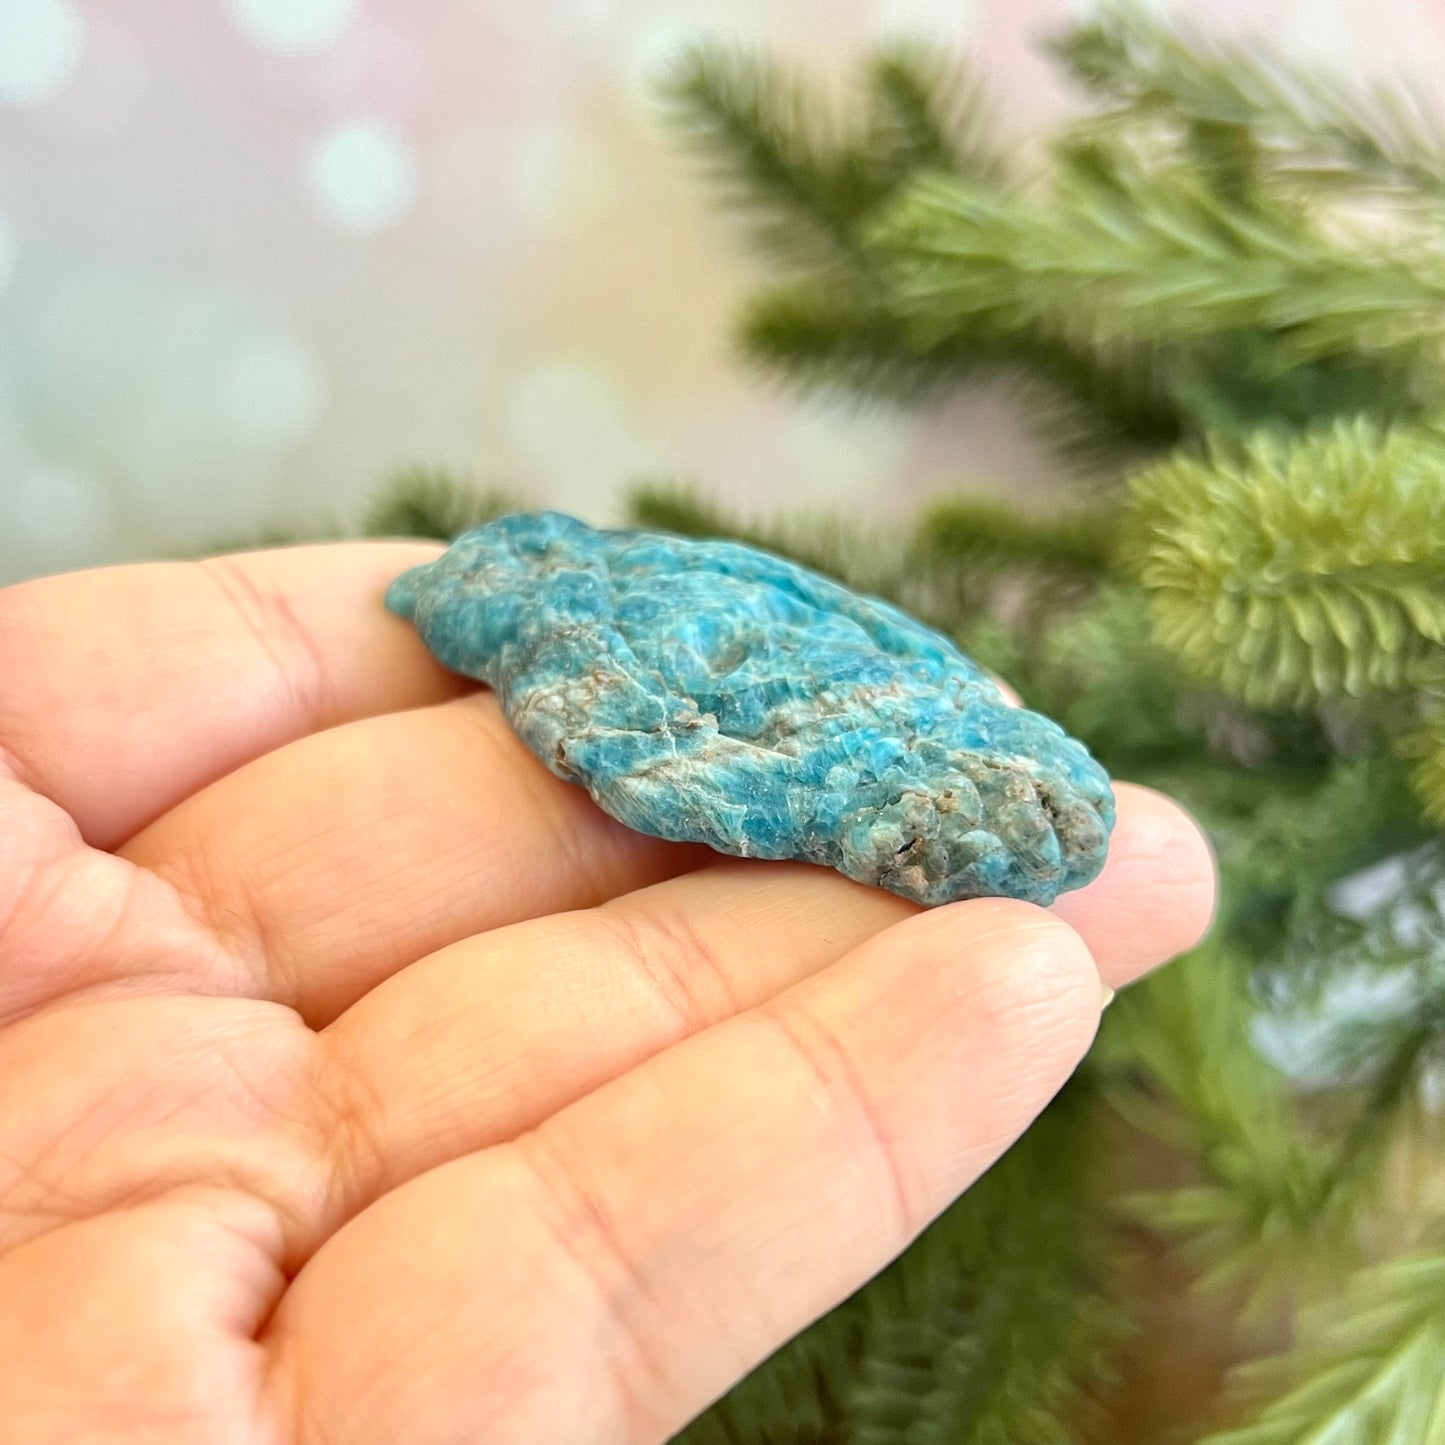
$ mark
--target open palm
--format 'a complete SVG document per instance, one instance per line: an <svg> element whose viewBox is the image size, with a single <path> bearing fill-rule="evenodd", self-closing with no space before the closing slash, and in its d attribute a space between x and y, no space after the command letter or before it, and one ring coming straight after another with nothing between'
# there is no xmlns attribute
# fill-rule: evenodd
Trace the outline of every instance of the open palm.
<svg viewBox="0 0 1445 1445"><path fill-rule="evenodd" d="M0 591L0 1420L7 1445L113 1441L165 1445L656 1445L763 1357L877 1271L1005 1149L1064 1081L1093 1038L1102 992L1191 945L1206 925L1214 889L1207 848L1185 815L1157 794L1124 786L1112 859L1099 881L1048 910L995 899L927 911L815 867L737 861L631 834L541 767L509 733L491 695L442 671L379 601L386 581L436 549L391 543L302 548L55 577Z"/></svg>

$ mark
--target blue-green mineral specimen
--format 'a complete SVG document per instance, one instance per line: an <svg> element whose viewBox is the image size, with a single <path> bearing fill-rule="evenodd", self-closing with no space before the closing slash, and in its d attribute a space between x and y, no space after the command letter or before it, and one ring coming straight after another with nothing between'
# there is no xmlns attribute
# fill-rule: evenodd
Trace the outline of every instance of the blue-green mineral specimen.
<svg viewBox="0 0 1445 1445"><path fill-rule="evenodd" d="M511 515L462 535L440 559L402 574L387 591L388 607L409 619L442 664L492 685L514 730L556 775L582 784L602 808L637 831L748 857L809 860L928 905L977 896L1010 896L1044 904L1093 878L1102 867L1114 814L1109 779L1085 748L1044 716L1007 705L988 675L944 638L881 601L861 596L775 556L741 545L633 531L599 531L563 514Z"/></svg>

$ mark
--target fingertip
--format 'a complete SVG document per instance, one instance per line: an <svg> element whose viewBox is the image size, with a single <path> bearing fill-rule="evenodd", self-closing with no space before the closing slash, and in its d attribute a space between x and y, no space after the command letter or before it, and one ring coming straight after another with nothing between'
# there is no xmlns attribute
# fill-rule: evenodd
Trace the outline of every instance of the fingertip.
<svg viewBox="0 0 1445 1445"><path fill-rule="evenodd" d="M1118 987L1197 945L1209 932L1217 902L1217 869L1213 847L1201 827L1178 802L1153 788L1116 782L1117 821L1104 871L1087 887L1061 896L1049 911L1078 930L1092 948L1105 983Z"/></svg>
<svg viewBox="0 0 1445 1445"><path fill-rule="evenodd" d="M1065 920L1033 904L1006 898L982 898L945 905L896 924L878 937L881 944L894 951L897 967L934 968L946 983L955 1006L1002 1040L1015 1039L1020 1050L1046 1056L1057 1041L1071 1069L1088 1047L1104 1004L1099 973L1087 941Z"/></svg>

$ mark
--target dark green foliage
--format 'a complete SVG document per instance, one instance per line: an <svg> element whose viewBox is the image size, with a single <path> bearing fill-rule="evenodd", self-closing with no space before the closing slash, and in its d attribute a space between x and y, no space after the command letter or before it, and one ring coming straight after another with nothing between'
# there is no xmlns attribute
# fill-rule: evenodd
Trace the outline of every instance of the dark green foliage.
<svg viewBox="0 0 1445 1445"><path fill-rule="evenodd" d="M774 259L807 268L850 269L859 266L863 225L919 170L941 169L996 182L1005 172L976 83L962 70L920 47L897 48L874 57L864 78L865 115L861 125L849 127L829 117L810 86L781 66L741 51L704 47L685 54L661 87L676 135L708 165L727 200L749 220L753 242Z"/></svg>
<svg viewBox="0 0 1445 1445"><path fill-rule="evenodd" d="M917 535L919 555L933 564L949 564L971 569L1004 567L1049 569L1086 578L1097 578L1111 569L1120 521L1108 508L1070 509L1049 517L1030 516L999 502L961 497L934 506L922 519Z"/></svg>
<svg viewBox="0 0 1445 1445"><path fill-rule="evenodd" d="M1168 978L1152 978L1122 999L1105 1041L1105 1062L1115 1064L1111 1100L1127 1119L1197 1159L1202 1177L1199 1184L1129 1199L1129 1208L1156 1228L1176 1238L1206 1287L1242 1286L1257 1295L1300 1287L1332 1264L1322 1238L1321 1183L1329 1158L1322 1146L1300 1137L1286 1078L1254 1049L1249 1030L1255 1008L1249 994L1250 958L1220 940L1174 965Z"/></svg>
<svg viewBox="0 0 1445 1445"><path fill-rule="evenodd" d="M450 540L471 527L518 509L521 504L513 493L498 487L484 490L440 467L412 467L397 472L384 484L367 511L362 524L363 535L375 537L412 537Z"/></svg>

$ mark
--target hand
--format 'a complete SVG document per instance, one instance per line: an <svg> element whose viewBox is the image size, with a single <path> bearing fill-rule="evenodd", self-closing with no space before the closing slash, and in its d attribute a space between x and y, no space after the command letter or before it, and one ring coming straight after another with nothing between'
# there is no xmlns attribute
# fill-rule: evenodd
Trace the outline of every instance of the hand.
<svg viewBox="0 0 1445 1445"><path fill-rule="evenodd" d="M1120 821L1105 875L1047 911L1010 901L974 900L930 912L810 866L743 862L630 834L545 770L511 736L491 696L442 671L380 601L385 582L434 548L363 543L93 571L0 591L0 1413L6 1445L462 1445L656 1445L766 1355L876 1272L998 1157L1061 1085L1094 1037L1102 994L1192 944L1208 924L1214 886L1207 846L1183 813L1156 793L1120 786Z"/></svg>

